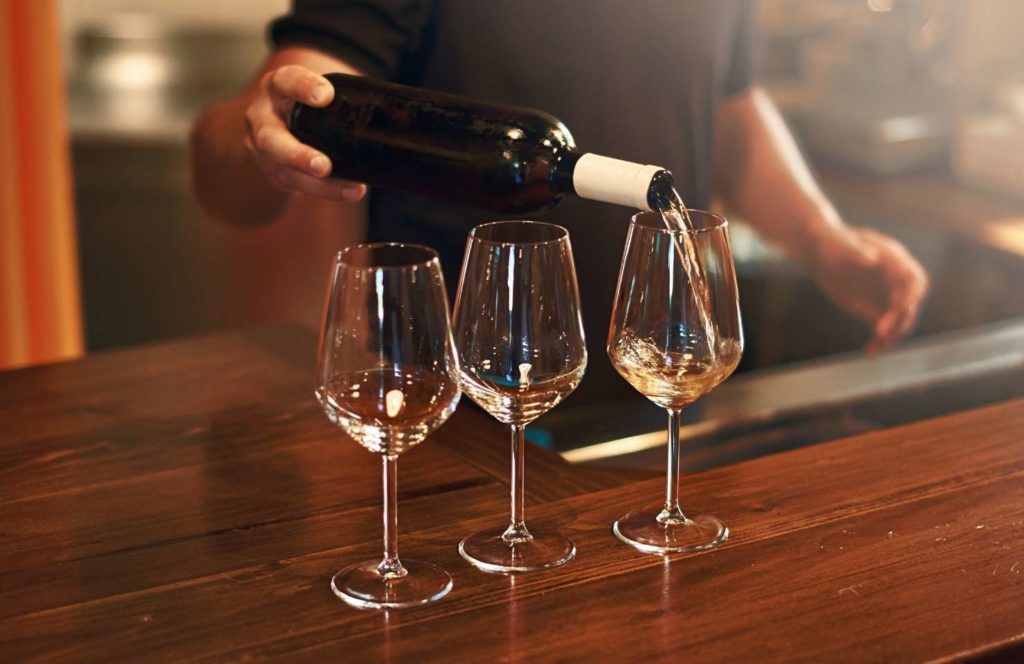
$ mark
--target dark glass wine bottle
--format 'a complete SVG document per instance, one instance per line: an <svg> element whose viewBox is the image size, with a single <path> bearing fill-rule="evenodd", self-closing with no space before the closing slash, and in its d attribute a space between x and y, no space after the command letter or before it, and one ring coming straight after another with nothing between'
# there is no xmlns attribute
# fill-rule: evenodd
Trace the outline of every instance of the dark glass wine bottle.
<svg viewBox="0 0 1024 664"><path fill-rule="evenodd" d="M529 214L553 207L568 194L643 209L658 207L658 197L652 184L672 181L666 169L579 152L568 129L554 117L542 111L487 103L449 94L344 74L327 74L335 90L335 99L325 109L296 104L289 126L299 140L325 153L333 163L331 176L366 183L373 186L442 197L492 211L509 214Z"/></svg>

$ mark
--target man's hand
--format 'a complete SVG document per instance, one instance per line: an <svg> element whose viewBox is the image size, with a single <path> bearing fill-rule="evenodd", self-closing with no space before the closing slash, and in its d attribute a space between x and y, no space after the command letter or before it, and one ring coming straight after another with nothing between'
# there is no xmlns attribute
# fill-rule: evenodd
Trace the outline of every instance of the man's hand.
<svg viewBox="0 0 1024 664"><path fill-rule="evenodd" d="M868 354L874 354L902 338L911 330L916 321L928 288L929 282L926 272L902 244L893 238L868 228L845 226L833 229L818 243L813 261L808 265L812 276L818 285L838 306L873 326L873 334L867 345Z"/></svg>
<svg viewBox="0 0 1024 664"><path fill-rule="evenodd" d="M334 88L320 72L341 72L357 76L361 73L345 62L326 53L308 47L284 47L271 53L244 91L209 108L196 119L190 141L193 179L197 197L207 211L225 221L243 227L256 228L280 218L299 197L293 195L299 192L328 200L340 207L364 197L366 189L364 185L327 178L333 167L326 155L298 141L290 132L287 122L295 103L300 102L319 107L330 104L334 97Z"/></svg>
<svg viewBox="0 0 1024 664"><path fill-rule="evenodd" d="M928 288L928 278L922 267L897 240L876 231L846 225L816 183L778 111L764 90L756 87L723 101L719 106L715 164L718 192L729 209L751 223L763 236L807 268L821 289L840 307L872 325L873 334L867 345L867 352L874 354L906 335L913 326Z"/></svg>
<svg viewBox="0 0 1024 664"><path fill-rule="evenodd" d="M298 141L289 130L287 123L296 101L315 107L324 107L332 102L335 90L327 79L308 68L298 65L285 65L264 73L259 83L257 95L245 112L246 132L244 143L253 162L274 186L282 191L303 193L319 197L352 202L360 200L366 193L366 185L327 178L332 168L329 158L313 148Z"/></svg>

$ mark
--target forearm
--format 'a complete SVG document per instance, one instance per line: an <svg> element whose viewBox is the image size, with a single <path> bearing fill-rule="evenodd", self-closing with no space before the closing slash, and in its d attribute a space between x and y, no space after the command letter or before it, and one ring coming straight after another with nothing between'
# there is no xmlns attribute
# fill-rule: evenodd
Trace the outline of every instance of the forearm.
<svg viewBox="0 0 1024 664"><path fill-rule="evenodd" d="M197 120L191 136L192 168L196 194L205 208L214 215L227 222L244 226L260 226L277 219L287 208L291 195L272 186L268 179L251 159L244 142L246 134L245 110L250 102L248 96L243 94L212 107Z"/></svg>
<svg viewBox="0 0 1024 664"><path fill-rule="evenodd" d="M728 211L754 226L763 237L780 248L795 260L806 265L814 261L819 243L844 226L838 214L816 183L782 118L766 93L758 87L741 97L724 101L719 110L715 160L716 192Z"/></svg>

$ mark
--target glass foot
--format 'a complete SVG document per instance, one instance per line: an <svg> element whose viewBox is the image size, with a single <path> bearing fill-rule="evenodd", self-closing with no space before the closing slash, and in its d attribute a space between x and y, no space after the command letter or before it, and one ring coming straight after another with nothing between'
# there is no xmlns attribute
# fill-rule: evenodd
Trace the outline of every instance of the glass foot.
<svg viewBox="0 0 1024 664"><path fill-rule="evenodd" d="M469 562L483 571L498 573L523 572L542 570L562 565L575 557L576 549L572 541L557 532L540 530L532 533L531 539L513 544L508 543L502 538L505 528L476 533L465 538L459 545L459 553Z"/></svg>
<svg viewBox="0 0 1024 664"><path fill-rule="evenodd" d="M359 608L403 608L425 604L440 599L452 589L452 580L449 574L439 567L422 561L410 560L401 562L408 573L402 577L387 579L376 570L380 560L359 563L342 569L331 580L331 588L335 595L350 605Z"/></svg>
<svg viewBox="0 0 1024 664"><path fill-rule="evenodd" d="M698 551L712 548L725 541L729 535L729 530L715 516L701 515L689 518L670 518L659 522L660 509L627 514L614 523L612 530L617 538L641 551L648 553L664 553Z"/></svg>

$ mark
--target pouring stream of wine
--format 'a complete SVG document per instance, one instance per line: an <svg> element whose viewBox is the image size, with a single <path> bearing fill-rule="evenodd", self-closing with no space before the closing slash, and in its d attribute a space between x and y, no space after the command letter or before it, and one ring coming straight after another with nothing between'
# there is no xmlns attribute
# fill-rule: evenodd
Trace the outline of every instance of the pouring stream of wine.
<svg viewBox="0 0 1024 664"><path fill-rule="evenodd" d="M692 232L680 232L694 229L689 213L679 193L670 182L665 182L658 193L658 211L668 230L673 232L672 241L691 286L701 326L704 331L710 357L713 361L718 355L718 336L711 310L711 301L706 274Z"/></svg>

